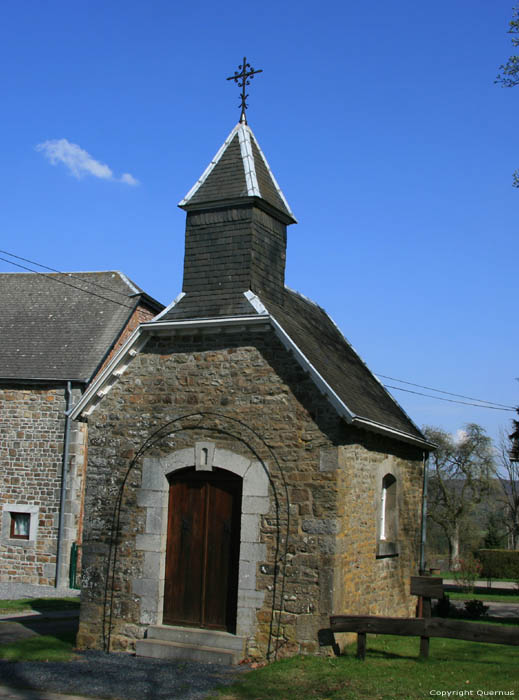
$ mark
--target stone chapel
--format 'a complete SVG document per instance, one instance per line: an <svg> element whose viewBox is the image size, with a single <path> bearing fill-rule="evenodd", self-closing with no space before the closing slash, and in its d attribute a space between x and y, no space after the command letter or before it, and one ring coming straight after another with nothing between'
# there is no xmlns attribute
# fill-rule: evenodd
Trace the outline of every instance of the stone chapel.
<svg viewBox="0 0 519 700"><path fill-rule="evenodd" d="M232 662L245 657L269 659L299 653L320 653L319 629L328 627L330 614L376 614L407 616L415 611L409 576L417 573L424 458L430 447L417 427L382 386L322 308L285 285L287 227L297 222L244 115L179 206L186 211L185 255L182 293L154 319L141 324L72 410L71 418L89 423L79 647L137 651L141 655Z"/></svg>

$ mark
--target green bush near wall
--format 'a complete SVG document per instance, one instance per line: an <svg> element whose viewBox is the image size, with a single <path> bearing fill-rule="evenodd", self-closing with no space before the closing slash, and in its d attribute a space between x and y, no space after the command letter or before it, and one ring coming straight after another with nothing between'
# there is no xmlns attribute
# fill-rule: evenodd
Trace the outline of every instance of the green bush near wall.
<svg viewBox="0 0 519 700"><path fill-rule="evenodd" d="M481 577L485 578L504 578L519 579L519 551L495 549L480 549L477 553L477 558L481 561L482 567Z"/></svg>

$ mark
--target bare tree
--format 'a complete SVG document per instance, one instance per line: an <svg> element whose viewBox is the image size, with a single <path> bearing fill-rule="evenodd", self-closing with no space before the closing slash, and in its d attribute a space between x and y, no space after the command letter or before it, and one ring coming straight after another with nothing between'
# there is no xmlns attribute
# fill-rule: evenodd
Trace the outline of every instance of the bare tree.
<svg viewBox="0 0 519 700"><path fill-rule="evenodd" d="M517 438L516 433L508 435L501 429L497 450L498 476L502 489L502 500L504 504L504 508L505 522L509 539L510 547L515 550L519 549L519 464L517 450ZM517 431L517 421L514 421L515 426Z"/></svg>
<svg viewBox="0 0 519 700"><path fill-rule="evenodd" d="M495 464L491 441L482 427L476 424L468 424L463 431L454 436L439 428L425 427L424 432L428 440L438 447L431 454L429 464L429 482L428 515L443 531L448 541L449 549L449 568L456 571L459 567L460 551L460 531L463 523L476 504L480 503L489 493L492 477L495 473Z"/></svg>
<svg viewBox="0 0 519 700"><path fill-rule="evenodd" d="M506 64L500 66L501 73L496 78L495 82L500 84L504 87L516 87L519 83L519 55L513 54L508 59ZM519 35L519 6L512 8L512 19L509 23L509 28L508 33L512 35L511 40L513 48L519 47L519 39L517 35ZM516 170L513 175L513 186L519 188L519 170Z"/></svg>

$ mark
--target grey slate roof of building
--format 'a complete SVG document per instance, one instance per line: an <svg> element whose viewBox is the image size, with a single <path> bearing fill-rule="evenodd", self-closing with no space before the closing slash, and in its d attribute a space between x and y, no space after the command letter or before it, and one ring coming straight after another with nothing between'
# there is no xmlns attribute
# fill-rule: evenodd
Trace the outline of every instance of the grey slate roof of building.
<svg viewBox="0 0 519 700"><path fill-rule="evenodd" d="M296 220L282 192L250 127L241 121L233 130L198 181L178 205L186 209L200 205L206 206L251 197L255 197L268 203L292 222Z"/></svg>
<svg viewBox="0 0 519 700"><path fill-rule="evenodd" d="M63 273L41 275L30 273L0 273L0 296L2 304L0 315L0 379L39 379L89 381L98 369L113 346L140 300L144 299L152 310L158 312L163 306L149 297L120 272L115 271Z"/></svg>
<svg viewBox="0 0 519 700"><path fill-rule="evenodd" d="M398 430L423 440L422 434L398 404L374 376L331 319L321 307L294 291L285 288L284 305L275 304L267 299L261 299L267 309L319 373L355 415Z"/></svg>

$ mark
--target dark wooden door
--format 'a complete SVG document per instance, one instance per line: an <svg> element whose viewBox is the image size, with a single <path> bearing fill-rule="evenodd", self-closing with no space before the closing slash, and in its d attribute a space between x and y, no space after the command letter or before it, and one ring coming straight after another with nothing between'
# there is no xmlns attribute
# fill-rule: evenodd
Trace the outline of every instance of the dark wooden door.
<svg viewBox="0 0 519 700"><path fill-rule="evenodd" d="M163 619L165 624L176 624L224 630L235 633L238 577L242 480L230 472L217 468L211 472L196 472L193 468L178 472L170 479L168 527Z"/></svg>

